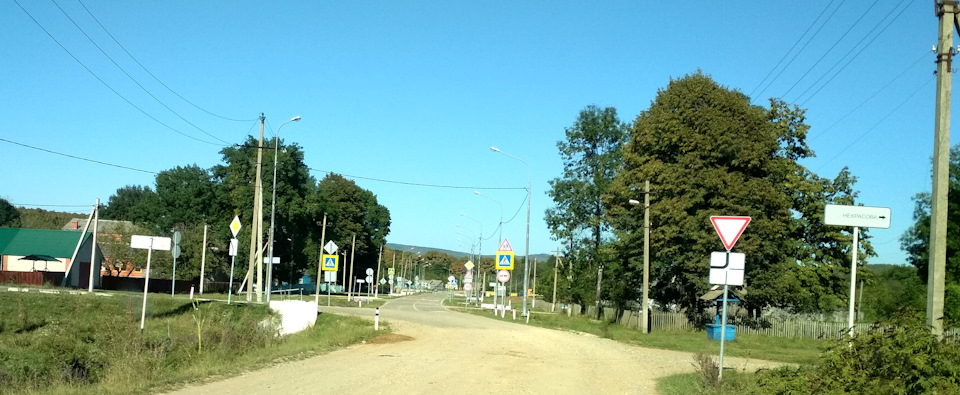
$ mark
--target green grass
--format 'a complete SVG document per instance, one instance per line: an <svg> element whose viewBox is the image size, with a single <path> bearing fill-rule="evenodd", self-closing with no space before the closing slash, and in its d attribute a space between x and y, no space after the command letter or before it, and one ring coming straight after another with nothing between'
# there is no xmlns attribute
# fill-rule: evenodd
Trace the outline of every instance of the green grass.
<svg viewBox="0 0 960 395"><path fill-rule="evenodd" d="M87 394L148 393L175 387L181 383L234 374L284 360L306 357L372 338L383 332L374 332L369 320L325 314L320 315L314 327L300 333L280 338L260 323L277 320L264 305L209 302L194 304L186 298L149 294L145 331L140 332L141 294L119 293L110 296L0 292L0 387L3 393L40 393ZM197 318L203 319L204 325L198 339Z"/></svg>
<svg viewBox="0 0 960 395"><path fill-rule="evenodd" d="M756 383L756 379L753 373L734 370L725 370L723 380L719 389L713 388L706 388L703 383L701 377L698 373L687 373L668 376L657 381L657 391L663 395L720 394L747 394L762 393Z"/></svg>
<svg viewBox="0 0 960 395"><path fill-rule="evenodd" d="M676 330L654 330L647 335L636 329L627 328L618 324L599 321L580 315L569 316L544 312L532 308L529 324L546 328L588 333L618 341L644 347L710 354L719 353L719 342L707 339L706 332ZM825 344L822 340L802 338L785 338L746 334L736 334L736 341L728 341L725 345L725 355L747 358L795 363L812 363L816 360ZM445 305L490 318L525 324L518 311L516 322L512 319L512 315L509 311L504 318L495 317L491 311L472 308L463 309L463 298L454 298L452 304L445 301Z"/></svg>

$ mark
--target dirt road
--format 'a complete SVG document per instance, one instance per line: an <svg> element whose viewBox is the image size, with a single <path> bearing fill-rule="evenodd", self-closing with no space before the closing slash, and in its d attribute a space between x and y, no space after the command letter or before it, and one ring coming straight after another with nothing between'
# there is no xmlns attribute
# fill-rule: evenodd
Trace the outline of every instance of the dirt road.
<svg viewBox="0 0 960 395"><path fill-rule="evenodd" d="M654 394L656 378L693 370L691 353L633 347L589 335L531 327L448 310L441 306L442 293L411 296L394 300L381 308L381 318L390 322L395 333L375 343L357 345L309 359L282 364L220 381L182 389L174 394L220 394L233 393L256 394L426 394L500 393L523 394ZM754 369L777 364L726 357L726 367ZM373 315L372 309L320 308L327 313Z"/></svg>

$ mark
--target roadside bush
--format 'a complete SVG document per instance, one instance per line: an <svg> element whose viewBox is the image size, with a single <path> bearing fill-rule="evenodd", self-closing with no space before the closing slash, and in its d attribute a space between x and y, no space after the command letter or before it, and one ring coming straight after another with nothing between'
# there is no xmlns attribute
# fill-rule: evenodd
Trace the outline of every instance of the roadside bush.
<svg viewBox="0 0 960 395"><path fill-rule="evenodd" d="M795 368L790 367L758 372L758 383L764 393L783 394L822 393L905 394L938 393L953 394L960 393L960 347L956 338L937 339L925 324L923 316L915 312L903 311L890 323L878 323L866 332L846 339L833 342L814 365Z"/></svg>

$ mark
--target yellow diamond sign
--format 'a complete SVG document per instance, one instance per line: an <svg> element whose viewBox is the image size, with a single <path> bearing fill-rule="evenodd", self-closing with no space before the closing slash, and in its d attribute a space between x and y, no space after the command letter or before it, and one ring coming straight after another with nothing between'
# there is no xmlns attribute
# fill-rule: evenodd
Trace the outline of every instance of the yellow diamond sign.
<svg viewBox="0 0 960 395"><path fill-rule="evenodd" d="M230 224L230 230L231 230L234 237L234 239L242 226L238 216L236 216Z"/></svg>

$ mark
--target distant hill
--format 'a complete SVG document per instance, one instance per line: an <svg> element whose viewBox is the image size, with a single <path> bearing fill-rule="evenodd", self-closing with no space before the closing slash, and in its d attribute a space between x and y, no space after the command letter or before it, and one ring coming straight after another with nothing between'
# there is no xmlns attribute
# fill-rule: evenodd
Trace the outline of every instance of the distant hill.
<svg viewBox="0 0 960 395"><path fill-rule="evenodd" d="M424 253L430 251L435 251L448 254L460 258L466 258L471 254L460 251L455 251L429 247L415 246L393 243L387 243L386 246L396 251L412 251L416 253ZM531 258L541 262L546 261L552 254L542 254L531 254ZM494 254L483 254L484 257L492 257ZM522 253L515 252L518 256L522 256Z"/></svg>

